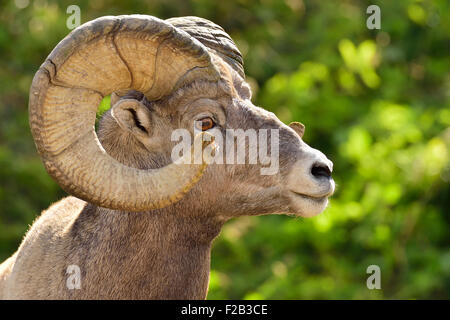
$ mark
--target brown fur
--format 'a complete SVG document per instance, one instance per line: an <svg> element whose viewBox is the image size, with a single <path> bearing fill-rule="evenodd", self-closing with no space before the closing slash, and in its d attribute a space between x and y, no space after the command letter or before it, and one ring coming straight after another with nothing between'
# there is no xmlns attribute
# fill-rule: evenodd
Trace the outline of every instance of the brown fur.
<svg viewBox="0 0 450 320"><path fill-rule="evenodd" d="M100 121L99 138L106 151L113 157L124 164L140 168L157 168L170 163L170 151L174 144L170 139L171 130L182 127L192 130L192 116L196 114L198 108L205 108L225 118L225 122L217 125L219 130L227 128L276 128L280 130L280 172L272 176L263 176L259 174L260 165L210 165L200 182L180 201L166 208L147 212L122 212L98 207L73 197L68 197L54 204L39 217L28 232L17 252L0 266L0 298L7 299L205 299L208 287L211 244L226 221L235 216L277 213L299 213L299 209L293 206L283 183L297 160L305 156L305 145L294 131L279 121L273 114L252 105L249 99L251 94L246 83L232 69L222 66L222 80L218 83L198 81L180 89L168 98L158 101L142 101L150 112L151 132L147 138L138 137L120 127L109 110ZM81 289L68 289L66 272L69 265L78 265L81 271ZM198 99L210 99L212 105L202 106L197 103ZM219 106L212 107L213 102Z"/></svg>

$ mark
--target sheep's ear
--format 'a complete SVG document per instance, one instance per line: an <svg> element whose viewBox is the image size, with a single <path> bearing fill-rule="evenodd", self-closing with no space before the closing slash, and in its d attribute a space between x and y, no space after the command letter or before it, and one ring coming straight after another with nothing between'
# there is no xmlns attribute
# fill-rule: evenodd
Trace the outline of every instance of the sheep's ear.
<svg viewBox="0 0 450 320"><path fill-rule="evenodd" d="M305 131L305 127L302 123L298 122L293 122L289 124L289 128L290 126L300 137L301 139L303 136Z"/></svg>
<svg viewBox="0 0 450 320"><path fill-rule="evenodd" d="M140 92L135 90L121 90L111 93L110 98L110 105L113 106L121 99L133 99L141 101L144 97L143 93Z"/></svg>
<svg viewBox="0 0 450 320"><path fill-rule="evenodd" d="M110 105L113 106L120 100L120 96L117 93L113 92L112 94L111 92L110 99Z"/></svg>
<svg viewBox="0 0 450 320"><path fill-rule="evenodd" d="M151 116L150 112L146 106L139 101L134 99L124 99L119 101L112 106L111 114L118 124L122 129L130 132L139 138L145 138L151 136Z"/></svg>

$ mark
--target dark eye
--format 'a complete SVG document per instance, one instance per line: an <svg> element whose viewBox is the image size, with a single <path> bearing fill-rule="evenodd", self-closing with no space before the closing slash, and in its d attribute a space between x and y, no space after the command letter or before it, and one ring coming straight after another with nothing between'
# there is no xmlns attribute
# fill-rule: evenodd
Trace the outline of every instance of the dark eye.
<svg viewBox="0 0 450 320"><path fill-rule="evenodd" d="M205 117L196 121L195 125L197 130L205 131L210 129L214 127L215 125L215 123L213 119L209 117Z"/></svg>

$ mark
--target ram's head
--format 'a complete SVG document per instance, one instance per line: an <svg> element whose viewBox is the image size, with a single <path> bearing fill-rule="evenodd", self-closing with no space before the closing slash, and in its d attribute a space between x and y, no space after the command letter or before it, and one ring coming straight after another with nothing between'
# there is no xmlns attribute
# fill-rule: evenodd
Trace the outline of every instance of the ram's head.
<svg viewBox="0 0 450 320"><path fill-rule="evenodd" d="M173 205L191 212L212 212L230 217L245 214L288 213L310 216L321 212L327 205L327 198L334 192L334 183L331 178L332 164L322 153L310 147L302 141L304 127L301 123L284 124L273 114L250 103L251 91L245 79L241 54L230 37L218 26L209 21L193 17L174 18L164 21L150 16L133 15L100 18L85 24L72 32L53 50L34 78L30 98L30 123L36 144L48 172L68 192L93 204L112 209L131 211L147 211ZM206 131L215 137L216 151L209 160L174 163L173 154L179 143L174 137L174 132L189 132L193 138L196 131L201 131L192 145L207 135L201 132ZM94 125L98 106L105 95L111 95L111 108L101 119L97 136ZM239 144L246 139L257 143L244 143L244 160L239 154ZM182 160L192 159L190 151Z"/></svg>

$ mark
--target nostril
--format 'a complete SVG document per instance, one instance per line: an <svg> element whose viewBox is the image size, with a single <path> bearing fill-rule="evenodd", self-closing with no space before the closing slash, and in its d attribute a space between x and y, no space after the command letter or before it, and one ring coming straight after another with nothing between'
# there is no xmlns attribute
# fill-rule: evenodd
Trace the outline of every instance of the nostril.
<svg viewBox="0 0 450 320"><path fill-rule="evenodd" d="M312 166L311 170L311 174L315 177L318 178L323 177L330 178L331 176L331 171L327 165L320 163L316 163Z"/></svg>

